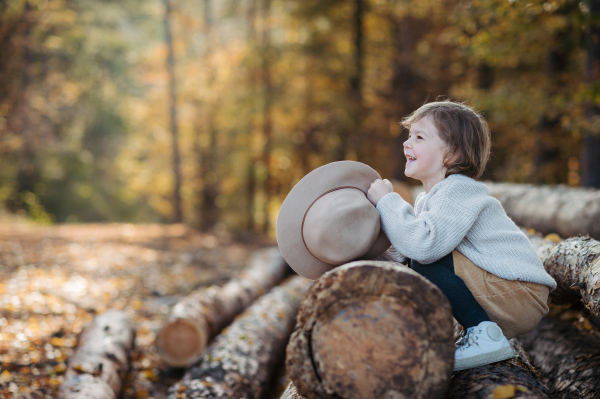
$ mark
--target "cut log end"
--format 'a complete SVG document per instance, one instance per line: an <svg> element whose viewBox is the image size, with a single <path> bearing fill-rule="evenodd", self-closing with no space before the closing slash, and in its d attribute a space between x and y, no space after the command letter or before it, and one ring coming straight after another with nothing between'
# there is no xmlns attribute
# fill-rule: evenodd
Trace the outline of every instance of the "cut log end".
<svg viewBox="0 0 600 399"><path fill-rule="evenodd" d="M450 378L454 350L450 306L439 289L411 270L397 267L390 262L360 261L334 270L323 276L309 291L302 302L295 331L288 345L286 363L289 375L300 394L308 399L384 397L442 398Z"/></svg>
<svg viewBox="0 0 600 399"><path fill-rule="evenodd" d="M360 298L356 300L338 302L318 319L313 329L312 343L317 371L328 386L337 387L336 393L344 398L364 398L382 390L392 394L394 381L407 380L422 380L426 367L422 366L427 362L427 342L421 339L428 334L425 322L414 310L393 298L385 297L374 297L370 299ZM389 375L390 382L381 377ZM394 369L393 375L388 374Z"/></svg>
<svg viewBox="0 0 600 399"><path fill-rule="evenodd" d="M187 365L205 349L209 339L206 328L199 326L197 321L186 319L179 319L167 324L160 332L156 340L156 345L163 360L168 364L175 367L183 367Z"/></svg>

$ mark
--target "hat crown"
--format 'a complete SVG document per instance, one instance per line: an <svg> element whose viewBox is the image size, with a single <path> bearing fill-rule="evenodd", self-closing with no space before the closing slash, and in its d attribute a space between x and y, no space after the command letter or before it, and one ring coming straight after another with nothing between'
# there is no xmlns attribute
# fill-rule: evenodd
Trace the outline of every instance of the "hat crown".
<svg viewBox="0 0 600 399"><path fill-rule="evenodd" d="M317 199L307 211L304 220L302 233L305 245L311 254L322 261L334 265L339 265L359 258L369 251L378 237L380 230L380 218L378 212L362 190L355 188L341 188L341 189L330 192Z"/></svg>

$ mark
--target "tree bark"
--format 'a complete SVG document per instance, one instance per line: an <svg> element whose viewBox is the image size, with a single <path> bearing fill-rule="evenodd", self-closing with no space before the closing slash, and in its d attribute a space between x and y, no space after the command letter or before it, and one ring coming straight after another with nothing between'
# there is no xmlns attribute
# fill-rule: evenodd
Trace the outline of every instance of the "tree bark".
<svg viewBox="0 0 600 399"><path fill-rule="evenodd" d="M588 237L572 237L554 246L542 260L546 271L557 281L557 288L549 294L555 304L567 304L581 301L590 313L593 321L600 328L600 242Z"/></svg>
<svg viewBox="0 0 600 399"><path fill-rule="evenodd" d="M454 349L451 310L447 299L437 287L415 272L394 262L358 261L336 268L319 279L307 293L300 306L295 330L287 347L286 368L290 378L300 394L308 399L327 398L405 397L430 399L443 397L451 375Z"/></svg>
<svg viewBox="0 0 600 399"><path fill-rule="evenodd" d="M292 382L290 382L287 387L285 391L281 395L280 399L306 399L298 393L297 389Z"/></svg>
<svg viewBox="0 0 600 399"><path fill-rule="evenodd" d="M445 395L445 399L472 399L495 398L500 397L505 398L514 397L509 395L513 395L522 392L527 393L526 397L530 399L548 399L552 397L548 388L542 383L540 374L534 368L529 357L517 339L511 339L510 343L517 354L515 358L470 369L456 372L452 375L450 388ZM506 392L508 396L501 396L500 392Z"/></svg>
<svg viewBox="0 0 600 399"><path fill-rule="evenodd" d="M587 33L587 58L585 68L585 80L588 86L592 86L597 85L600 78L600 25L599 21L600 13L600 0L586 0L589 10ZM596 131L588 130L584 134L581 150L582 164L581 162L582 182L582 186L600 188L600 135L596 127ZM585 105L585 116L590 126L594 126L594 120L600 115L600 108L596 104L596 100L591 97Z"/></svg>
<svg viewBox="0 0 600 399"><path fill-rule="evenodd" d="M168 399L185 398L232 399L256 399L262 396L273 372L273 368L281 358L293 327L299 303L311 281L299 276L295 276L259 299L238 318L209 346L204 354L188 370L181 381L170 388Z"/></svg>
<svg viewBox="0 0 600 399"><path fill-rule="evenodd" d="M281 281L289 269L277 247L273 247L256 253L251 260L248 268L241 273L234 279L222 287L215 286L193 292L175 305L171 312L167 323L162 329L157 337L156 345L162 358L168 365L181 367L186 366L203 351L210 339L216 335L253 301Z"/></svg>
<svg viewBox="0 0 600 399"><path fill-rule="evenodd" d="M518 225L537 230L543 234L556 233L564 237L571 237L579 234L588 235L596 239L600 239L600 190L580 188L572 188L565 186L537 186L526 184L496 183L487 183L491 195L497 198L502 204L506 212Z"/></svg>
<svg viewBox="0 0 600 399"><path fill-rule="evenodd" d="M134 339L134 331L131 323L126 313L110 310L105 313L96 317L92 323L84 328L79 338L78 348L68 362L68 367L58 395L58 399L116 399L120 392L130 364L130 353L133 347Z"/></svg>
<svg viewBox="0 0 600 399"><path fill-rule="evenodd" d="M542 380L550 389L555 398L589 399L596 398L600 390L600 337L596 334L582 331L576 328L569 322L546 316L534 330L520 337L525 349L531 357L533 363L541 372Z"/></svg>

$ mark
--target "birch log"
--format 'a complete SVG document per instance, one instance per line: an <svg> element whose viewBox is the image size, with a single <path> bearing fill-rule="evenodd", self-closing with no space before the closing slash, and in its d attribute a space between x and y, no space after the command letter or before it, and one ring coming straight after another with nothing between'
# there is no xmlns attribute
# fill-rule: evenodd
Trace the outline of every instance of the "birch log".
<svg viewBox="0 0 600 399"><path fill-rule="evenodd" d="M556 233L564 237L570 237L580 235L587 235L600 240L600 190L583 188L573 188L565 186L537 186L526 184L496 183L486 183L492 196L496 197L502 204L507 214L519 225L537 230L544 234Z"/></svg>
<svg viewBox="0 0 600 399"><path fill-rule="evenodd" d="M246 310L210 344L200 358L191 365L181 381L170 388L168 399L194 398L217 399L256 399L262 396L269 381L270 376L274 374L273 368L281 359L284 352L286 343L292 331L300 299L312 281L299 276L292 276L285 283L260 298Z"/></svg>
<svg viewBox="0 0 600 399"><path fill-rule="evenodd" d="M64 381L59 390L58 399L116 399L121 391L124 379L129 369L130 361L130 354L133 347L134 333L130 320L125 313L112 310L96 317L91 324L85 327L79 337L77 349L68 362L67 370L64 376Z"/></svg>
<svg viewBox="0 0 600 399"><path fill-rule="evenodd" d="M557 288L549 294L554 303L565 304L576 302L581 300L586 308L590 312L593 322L600 328L600 241L586 237L572 237L561 242L552 247L542 259L545 269L557 281ZM538 247L544 245L544 241L538 241ZM532 241L535 247L537 242Z"/></svg>
<svg viewBox="0 0 600 399"><path fill-rule="evenodd" d="M566 399L591 399L600 397L600 337L596 334L579 330L569 322L546 316L534 330L520 337L525 349L531 357L533 363L540 371L542 375L542 380L550 389L555 398Z"/></svg>
<svg viewBox="0 0 600 399"><path fill-rule="evenodd" d="M437 287L417 273L394 262L357 261L336 268L322 276L308 291L301 303L294 332L287 347L286 368L289 377L301 396L309 399L326 398L336 399L373 398L441 398L447 388L452 370L454 348L451 310L447 299Z"/></svg>
<svg viewBox="0 0 600 399"><path fill-rule="evenodd" d="M222 287L213 287L198 290L189 295L174 306L168 318L167 324L162 328L157 337L156 344L158 351L164 362L172 366L181 367L186 366L202 352L210 339L226 326L253 301L277 284L284 278L289 269L277 247L273 247L268 249L259 251L254 254L247 269L243 271L232 280Z"/></svg>

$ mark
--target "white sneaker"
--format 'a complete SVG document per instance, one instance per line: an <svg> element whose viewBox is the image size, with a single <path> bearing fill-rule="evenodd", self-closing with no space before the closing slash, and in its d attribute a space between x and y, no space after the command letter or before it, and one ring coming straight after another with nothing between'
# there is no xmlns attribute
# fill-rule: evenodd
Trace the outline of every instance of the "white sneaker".
<svg viewBox="0 0 600 399"><path fill-rule="evenodd" d="M492 363L512 358L517 356L500 328L495 322L485 321L475 327L469 328L466 336L458 342L462 344L455 352L455 361L453 371L458 371Z"/></svg>

